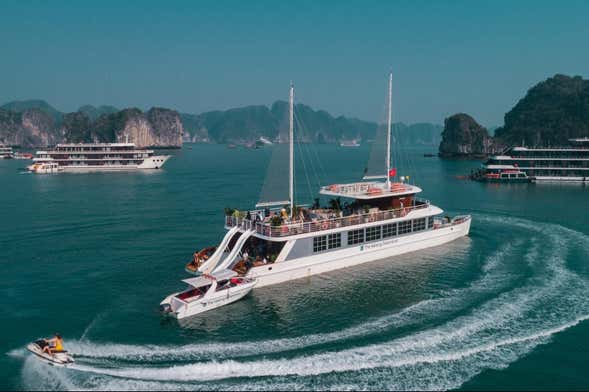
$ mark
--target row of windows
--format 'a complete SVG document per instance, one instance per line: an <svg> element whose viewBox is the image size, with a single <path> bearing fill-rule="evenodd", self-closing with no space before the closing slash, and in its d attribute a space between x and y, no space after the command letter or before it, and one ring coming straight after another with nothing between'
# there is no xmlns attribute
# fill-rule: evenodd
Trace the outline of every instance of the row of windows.
<svg viewBox="0 0 589 392"><path fill-rule="evenodd" d="M381 226L371 227L363 229L352 230L348 232L348 245L353 245L365 242L369 242L383 238L387 238L412 232L422 231L426 229L426 218L421 218L419 219L411 220L395 223L388 224ZM429 216L428 221L428 227L432 227L434 218Z"/></svg>
<svg viewBox="0 0 589 392"><path fill-rule="evenodd" d="M426 218L422 218L395 223L387 224L380 226L369 227L365 229L348 230L348 245L354 245L409 233L414 232L423 231L428 227L432 228L434 221L434 217L427 217L427 227L426 224ZM318 252L341 247L341 233L338 233L321 236L313 237L313 252Z"/></svg>
<svg viewBox="0 0 589 392"><path fill-rule="evenodd" d="M331 234L322 236L314 237L313 240L313 252L318 252L341 247L341 233Z"/></svg>

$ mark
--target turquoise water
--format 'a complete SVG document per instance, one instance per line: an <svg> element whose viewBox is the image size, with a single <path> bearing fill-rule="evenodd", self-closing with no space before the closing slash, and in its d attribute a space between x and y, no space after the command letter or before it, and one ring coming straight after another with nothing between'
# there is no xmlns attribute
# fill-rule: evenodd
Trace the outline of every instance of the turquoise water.
<svg viewBox="0 0 589 392"><path fill-rule="evenodd" d="M246 208L255 203L269 156L269 150L231 150L222 146L197 145L176 152L163 170L151 173L69 174L38 176L20 173L23 161L0 161L0 264L0 319L3 337L0 341L0 389L415 389L587 389L589 319L589 270L588 187L567 185L489 185L456 179L479 164L475 162L444 161L422 157L422 151L410 150L401 162L400 173L409 173L424 190L422 195L452 214L471 213L474 218L470 236L444 246L268 288L259 289L240 302L182 322L161 319L156 308L161 299L182 286L183 266L194 250L216 243L222 237L222 209L227 206ZM310 175L298 177L301 198L329 173L328 184L359 179L368 153L366 147L345 149L334 146L302 146L307 152ZM70 369L54 369L28 356L23 348L28 341L60 331L78 362Z"/></svg>

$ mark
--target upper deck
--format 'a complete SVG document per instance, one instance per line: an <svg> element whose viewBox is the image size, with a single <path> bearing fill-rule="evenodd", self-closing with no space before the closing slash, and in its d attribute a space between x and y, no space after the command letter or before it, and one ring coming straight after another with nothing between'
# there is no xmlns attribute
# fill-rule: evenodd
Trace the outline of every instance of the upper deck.
<svg viewBox="0 0 589 392"><path fill-rule="evenodd" d="M268 239L288 237L298 235L332 230L346 227L347 228L355 226L361 228L368 224L396 219L405 217L414 212L427 210L432 207L431 215L436 215L444 212L438 208L432 206L428 200L418 199L413 199L410 205L399 208L393 208L385 210L374 207L366 211L361 209L344 216L341 211L330 209L304 209L299 207L300 217L292 220L283 220L279 222L272 222L272 217L280 217L279 213L273 212L268 216L258 218L264 214L264 210L256 210L250 211L244 216L244 212L231 215L225 217L225 228L238 226L245 230L253 229L259 235Z"/></svg>
<svg viewBox="0 0 589 392"><path fill-rule="evenodd" d="M421 192L422 189L413 185L402 183L392 183L388 189L385 182L356 182L358 183L340 184L334 184L322 187L320 190L320 194L329 196L350 198L362 200L367 200L391 197L399 197L411 195Z"/></svg>

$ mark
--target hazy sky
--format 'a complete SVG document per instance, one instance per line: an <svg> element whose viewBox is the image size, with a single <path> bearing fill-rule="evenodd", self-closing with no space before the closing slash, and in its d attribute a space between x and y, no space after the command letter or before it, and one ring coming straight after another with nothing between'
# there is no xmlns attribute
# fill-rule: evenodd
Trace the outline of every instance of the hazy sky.
<svg viewBox="0 0 589 392"><path fill-rule="evenodd" d="M441 123L445 117L456 112L467 112L486 126L503 124L503 116L532 85L556 73L586 75L589 64L589 1L346 1L124 1L42 1L34 2L0 0L0 102L40 97L63 111L74 111L82 104L149 107L156 105L193 113L253 104L271 104L275 99L287 99L289 80L295 81L297 101L332 112L371 120L383 119L388 70L394 73L394 117L396 121Z"/></svg>

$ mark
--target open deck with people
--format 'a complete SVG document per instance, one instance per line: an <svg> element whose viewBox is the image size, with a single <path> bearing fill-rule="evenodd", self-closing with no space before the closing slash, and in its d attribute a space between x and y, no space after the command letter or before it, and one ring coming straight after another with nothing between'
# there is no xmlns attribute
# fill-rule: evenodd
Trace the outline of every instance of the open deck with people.
<svg viewBox="0 0 589 392"><path fill-rule="evenodd" d="M238 227L244 230L254 230L259 235L270 238L280 238L307 233L326 231L343 227L356 226L363 223L379 222L404 217L414 211L426 209L430 206L429 200L414 198L409 198L406 205L397 204L397 207L383 209L378 206L361 205L357 203L343 204L342 209L297 207L297 213L292 220L284 215L284 211L276 209L272 210L253 210L245 212L236 211L231 215L225 217L225 228Z"/></svg>

